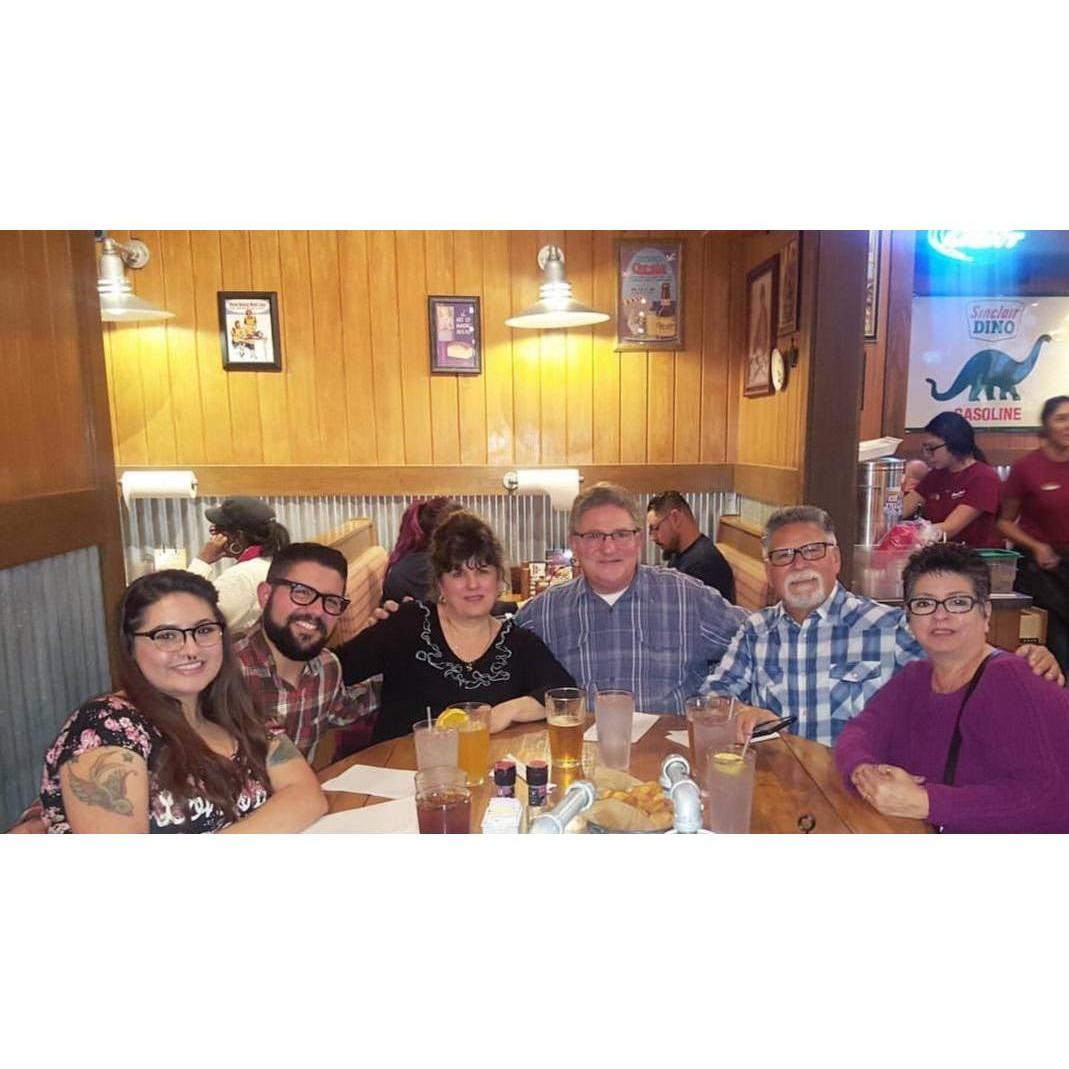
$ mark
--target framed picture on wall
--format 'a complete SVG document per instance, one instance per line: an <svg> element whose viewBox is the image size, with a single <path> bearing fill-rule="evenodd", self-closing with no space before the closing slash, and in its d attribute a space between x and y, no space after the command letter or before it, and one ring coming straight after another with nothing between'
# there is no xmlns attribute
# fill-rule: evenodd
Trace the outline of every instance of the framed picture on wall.
<svg viewBox="0 0 1069 1069"><path fill-rule="evenodd" d="M800 244L799 239L794 239L786 246L781 257L779 271L779 306L777 335L793 333L799 329L799 303L800 291L799 282Z"/></svg>
<svg viewBox="0 0 1069 1069"><path fill-rule="evenodd" d="M777 331L779 258L777 254L747 273L746 353L744 380L744 397L764 396L773 393L771 370L771 355Z"/></svg>
<svg viewBox="0 0 1069 1069"><path fill-rule="evenodd" d="M617 242L617 315L615 351L642 350L678 350L683 348L682 289L682 242L644 239L622 239Z"/></svg>
<svg viewBox="0 0 1069 1069"><path fill-rule="evenodd" d="M224 370L281 371L281 355L277 292L218 292L218 305L221 343Z"/></svg>
<svg viewBox="0 0 1069 1069"><path fill-rule="evenodd" d="M482 370L482 351L480 301L478 297L428 296L428 305L431 371L435 374L478 375Z"/></svg>
<svg viewBox="0 0 1069 1069"><path fill-rule="evenodd" d="M875 340L877 336L877 324L879 289L879 273L881 232L877 230L869 230L864 322L864 336L866 340Z"/></svg>

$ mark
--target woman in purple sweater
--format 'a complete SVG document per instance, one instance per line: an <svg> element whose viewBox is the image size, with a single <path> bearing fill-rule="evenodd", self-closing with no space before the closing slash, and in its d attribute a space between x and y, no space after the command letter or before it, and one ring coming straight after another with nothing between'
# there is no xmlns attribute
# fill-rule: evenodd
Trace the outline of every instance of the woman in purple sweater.
<svg viewBox="0 0 1069 1069"><path fill-rule="evenodd" d="M936 544L915 553L903 573L906 606L912 630L929 659L911 663L888 682L843 730L835 746L835 759L844 780L882 814L926 819L946 832L1069 832L1069 692L1032 674L1025 660L995 649L985 641L990 617L990 572L975 550L952 544Z"/></svg>

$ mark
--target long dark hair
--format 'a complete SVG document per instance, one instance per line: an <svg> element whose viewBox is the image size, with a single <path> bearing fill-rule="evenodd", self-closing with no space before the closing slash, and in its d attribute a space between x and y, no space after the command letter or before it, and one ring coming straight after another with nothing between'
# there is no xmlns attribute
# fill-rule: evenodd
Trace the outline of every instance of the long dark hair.
<svg viewBox="0 0 1069 1069"><path fill-rule="evenodd" d="M120 603L119 677L123 691L137 710L159 730L164 742L153 772L160 788L171 792L177 803L184 805L192 793L201 794L222 810L230 820L237 820L236 802L244 784L246 768L271 792L266 766L268 736L244 680L223 615L218 608L218 593L209 581L188 571L168 569L146 575L129 584ZM160 692L145 678L133 654L134 632L141 630L146 610L166 595L182 593L198 597L210 606L212 616L223 628L223 661L219 672L199 696L200 708L205 718L226 730L238 743L238 761L234 761L213 752L187 722L179 701Z"/></svg>
<svg viewBox="0 0 1069 1069"><path fill-rule="evenodd" d="M1056 411L1063 404L1069 403L1069 396L1063 395L1059 395L1047 399L1042 407L1040 418L1042 428L1040 434L1041 438L1047 438L1049 430L1048 424Z"/></svg>
<svg viewBox="0 0 1069 1069"><path fill-rule="evenodd" d="M436 583L442 576L471 561L495 568L500 580L505 578L505 567L503 550L492 529L478 516L463 510L459 510L452 513L437 526L431 540L431 563Z"/></svg>
<svg viewBox="0 0 1069 1069"><path fill-rule="evenodd" d="M970 423L957 412L943 412L932 419L924 428L926 432L942 439L950 453L959 458L972 457L980 462L987 463L987 458L975 441L975 433Z"/></svg>

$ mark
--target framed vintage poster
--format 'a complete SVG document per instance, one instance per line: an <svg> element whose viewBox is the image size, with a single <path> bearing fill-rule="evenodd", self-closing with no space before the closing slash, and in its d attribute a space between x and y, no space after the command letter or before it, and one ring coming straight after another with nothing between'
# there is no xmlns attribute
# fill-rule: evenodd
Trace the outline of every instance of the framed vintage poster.
<svg viewBox="0 0 1069 1069"><path fill-rule="evenodd" d="M764 396L773 393L771 370L771 355L777 331L778 293L778 255L770 258L749 272L747 278L746 356L744 382L744 397Z"/></svg>
<svg viewBox="0 0 1069 1069"><path fill-rule="evenodd" d="M277 292L218 292L218 305L223 365L225 370L281 371L281 355Z"/></svg>
<svg viewBox="0 0 1069 1069"><path fill-rule="evenodd" d="M789 242L781 256L779 272L779 309L777 334L781 335L793 333L799 329L799 299L800 293L799 280L800 242L797 238Z"/></svg>
<svg viewBox="0 0 1069 1069"><path fill-rule="evenodd" d="M919 430L941 412L955 411L977 430L1033 432L1041 428L1040 412L1046 398L1066 393L1066 368L1069 364L1069 342L1063 330L1069 315L1069 296L914 296L912 301L905 423L906 430Z"/></svg>
<svg viewBox="0 0 1069 1069"><path fill-rule="evenodd" d="M617 244L617 263L618 275L617 298L616 351L647 349L676 350L683 348L682 274L682 242L641 239L620 239Z"/></svg>
<svg viewBox="0 0 1069 1069"><path fill-rule="evenodd" d="M482 370L482 351L480 301L478 297L428 296L428 303L431 373L439 374L479 375Z"/></svg>
<svg viewBox="0 0 1069 1069"><path fill-rule="evenodd" d="M877 322L879 291L879 270L881 235L879 230L869 230L865 301L864 324L864 336L866 340L874 340L877 335Z"/></svg>

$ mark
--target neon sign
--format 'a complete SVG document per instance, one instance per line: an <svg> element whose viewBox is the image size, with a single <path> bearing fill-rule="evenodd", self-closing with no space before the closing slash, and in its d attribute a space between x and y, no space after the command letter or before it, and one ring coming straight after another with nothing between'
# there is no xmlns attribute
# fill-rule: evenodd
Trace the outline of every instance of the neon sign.
<svg viewBox="0 0 1069 1069"><path fill-rule="evenodd" d="M928 230L927 235L928 243L932 249L947 257L964 262L974 262L974 257L968 254L972 251L985 250L1011 250L1027 236L1025 231L1018 230Z"/></svg>

